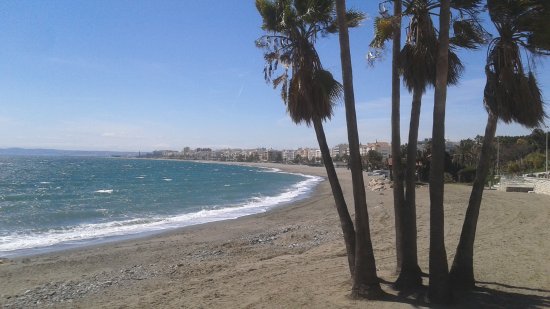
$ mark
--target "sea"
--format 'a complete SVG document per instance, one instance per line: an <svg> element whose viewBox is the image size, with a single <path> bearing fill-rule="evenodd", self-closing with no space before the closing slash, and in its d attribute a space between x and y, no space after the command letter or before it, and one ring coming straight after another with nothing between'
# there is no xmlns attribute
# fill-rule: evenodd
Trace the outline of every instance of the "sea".
<svg viewBox="0 0 550 309"><path fill-rule="evenodd" d="M31 255L118 240L145 236L176 228L256 214L307 197L322 178L308 175L288 173L276 169L186 161L80 157L28 157L24 156L0 157L0 258Z"/></svg>

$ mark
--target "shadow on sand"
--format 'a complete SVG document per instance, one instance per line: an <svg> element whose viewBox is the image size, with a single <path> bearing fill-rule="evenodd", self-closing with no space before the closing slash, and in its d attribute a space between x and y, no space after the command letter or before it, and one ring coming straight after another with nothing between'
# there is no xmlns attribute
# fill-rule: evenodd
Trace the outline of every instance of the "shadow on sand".
<svg viewBox="0 0 550 309"><path fill-rule="evenodd" d="M550 291L540 289L488 282L478 282L474 290L460 293L456 293L457 303L464 306L469 307L473 306L487 308L546 308L550 307Z"/></svg>
<svg viewBox="0 0 550 309"><path fill-rule="evenodd" d="M407 304L419 308L520 308L546 308L550 307L550 291L542 289L516 286L491 282L478 282L476 288L470 291L454 291L453 300L451 306L445 306L430 304L427 298L428 287L424 286L415 290L405 291L400 291L397 295L391 294L387 294L383 301ZM388 287L393 283L382 279L381 282Z"/></svg>

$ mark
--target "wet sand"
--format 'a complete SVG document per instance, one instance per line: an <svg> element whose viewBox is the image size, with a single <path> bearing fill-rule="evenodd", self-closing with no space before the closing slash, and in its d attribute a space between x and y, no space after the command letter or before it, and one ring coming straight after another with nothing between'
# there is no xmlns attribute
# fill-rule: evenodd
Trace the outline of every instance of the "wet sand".
<svg viewBox="0 0 550 309"><path fill-rule="evenodd" d="M310 198L263 214L179 229L156 236L34 256L0 261L0 306L8 308L46 307L119 308L214 308L395 308L428 307L422 290L407 296L392 297L385 301L362 301L349 299L351 286L339 222L328 182L324 180ZM458 307L470 308L477 307L550 307L550 195L485 191L476 241L475 268L479 289L473 292L456 296ZM367 188L368 205L378 273L383 282L395 281L395 261L393 203L391 190L371 191ZM468 186L452 184L445 187L445 219L447 252L451 263L458 240L470 190ZM428 272L429 195L427 185L417 189L419 263L423 271ZM325 176L324 168L303 166L267 165L288 171ZM347 169L339 169L338 173L348 204L352 209L351 175ZM397 295L387 283L382 283L383 289L392 295Z"/></svg>

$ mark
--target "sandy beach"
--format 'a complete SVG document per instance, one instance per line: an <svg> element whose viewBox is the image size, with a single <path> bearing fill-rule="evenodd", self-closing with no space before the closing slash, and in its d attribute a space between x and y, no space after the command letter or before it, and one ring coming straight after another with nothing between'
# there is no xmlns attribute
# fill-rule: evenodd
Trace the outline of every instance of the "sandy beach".
<svg viewBox="0 0 550 309"><path fill-rule="evenodd" d="M22 258L0 260L0 305L4 308L55 307L66 308L368 308L395 308L430 307L424 300L425 291L398 297L389 285L395 278L395 264L393 202L391 190L373 191L367 188L368 205L377 266L384 290L394 296L384 301L358 301L349 298L351 286L339 222L328 182L324 180L309 198L267 213L180 229L156 236ZM479 289L456 297L456 308L502 308L550 308L550 195L515 193L487 190L484 195L476 241L475 268ZM470 186L449 184L445 192L445 217L447 253L451 264L458 239L470 191ZM417 189L419 263L423 271L428 272L429 195L427 185ZM324 167L271 165L285 171L324 176ZM339 169L338 173L348 204L352 209L351 175L347 169Z"/></svg>

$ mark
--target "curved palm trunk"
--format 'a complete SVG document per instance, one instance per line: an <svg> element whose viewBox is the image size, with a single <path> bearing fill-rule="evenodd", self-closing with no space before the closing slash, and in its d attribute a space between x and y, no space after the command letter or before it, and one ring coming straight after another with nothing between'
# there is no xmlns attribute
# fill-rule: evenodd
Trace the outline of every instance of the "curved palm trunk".
<svg viewBox="0 0 550 309"><path fill-rule="evenodd" d="M418 265L417 250L416 204L415 201L416 177L416 162L419 121L421 108L422 90L418 88L414 88L413 95L408 142L407 153L406 182L406 193L404 206L404 210L402 216L403 240L403 258L402 269L395 284L396 289L404 289L417 287L422 284L421 271Z"/></svg>
<svg viewBox="0 0 550 309"><path fill-rule="evenodd" d="M355 252L355 233L353 223L347 207L339 181L335 170L326 139L323 127L322 122L319 118L314 118L313 123L316 135L322 156L330 185L333 193L336 208L340 221L342 230L344 237L350 273L352 277L354 276Z"/></svg>
<svg viewBox="0 0 550 309"><path fill-rule="evenodd" d="M489 113L483 143L477 167L476 176L473 185L465 218L463 225L459 243L457 248L455 257L450 272L451 282L454 287L462 289L470 289L475 287L475 281L473 267L474 244L477 225L482 197L486 178L491 164L491 151L497 125L498 117L490 112Z"/></svg>
<svg viewBox="0 0 550 309"><path fill-rule="evenodd" d="M391 146L392 162L393 193L394 203L394 215L396 240L396 273L401 273L403 254L402 246L403 230L401 220L401 214L404 208L404 196L403 177L401 159L401 151L400 147L401 143L400 130L400 91L399 62L399 55L401 47L401 0L394 0L394 16L397 18L394 25L392 53L392 110L391 114L392 136Z"/></svg>
<svg viewBox="0 0 550 309"><path fill-rule="evenodd" d="M434 99L433 126L432 135L432 160L430 168L430 240L429 263L429 285L428 296L431 302L439 304L449 303L451 299L451 291L449 281L448 265L444 239L444 169L445 147L445 116L448 70L449 29L450 27L450 0L442 0L441 5L439 21L440 34L439 39L438 56L436 66L436 81Z"/></svg>
<svg viewBox="0 0 550 309"><path fill-rule="evenodd" d="M383 293L380 287L379 281L376 272L376 266L370 234L369 219L367 207L365 190L359 146L359 142L354 98L349 38L345 14L345 0L336 0L336 7L339 29L339 35L345 103L349 148L350 146L350 167L352 175L354 203L355 207L356 248L355 271L352 290L352 297L363 297L371 299L380 298Z"/></svg>

